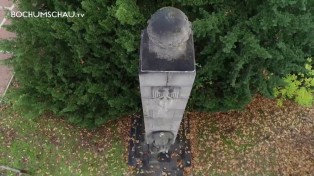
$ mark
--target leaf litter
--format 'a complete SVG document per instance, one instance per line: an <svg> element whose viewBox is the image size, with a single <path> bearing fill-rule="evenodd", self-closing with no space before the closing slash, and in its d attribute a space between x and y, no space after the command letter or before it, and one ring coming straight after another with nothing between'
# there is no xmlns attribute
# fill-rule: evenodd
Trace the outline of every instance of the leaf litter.
<svg viewBox="0 0 314 176"><path fill-rule="evenodd" d="M192 167L185 168L185 175L307 175L311 175L314 171L314 107L309 108L301 107L287 100L283 107L278 107L276 101L257 95L251 103L242 111L233 111L213 113L187 112L186 116L190 118L190 128L191 132L187 137L191 140L192 160ZM59 169L60 173L67 174L84 175L88 174L99 175L134 175L135 169L127 165L129 135L131 123L131 115L112 121L94 130L88 130L68 124L65 120L56 118L52 114L48 114L34 122L29 121L14 112L11 114L1 115L0 124L0 162L12 167L26 170L35 175L58 175L55 170ZM17 140L28 143L24 148L24 152L14 153L13 148ZM10 107L1 104L0 112L6 112Z"/></svg>
<svg viewBox="0 0 314 176"><path fill-rule="evenodd" d="M192 162L192 168L187 171L185 175L190 175L194 173L201 175L280 175L310 175L314 173L314 107L308 108L299 106L289 101L285 102L284 107L278 107L276 101L257 95L253 101L242 111L235 111L212 113L186 113L191 120L191 126Z"/></svg>

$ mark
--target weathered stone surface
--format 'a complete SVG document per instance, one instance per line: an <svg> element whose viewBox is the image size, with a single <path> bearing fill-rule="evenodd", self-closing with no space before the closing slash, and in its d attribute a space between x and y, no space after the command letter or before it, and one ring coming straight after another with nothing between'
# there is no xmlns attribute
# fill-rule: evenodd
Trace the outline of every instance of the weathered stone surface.
<svg viewBox="0 0 314 176"><path fill-rule="evenodd" d="M165 48L171 47L175 48L181 45L186 43L187 39L188 40L191 33L191 24L188 20L187 16L180 10L176 8L170 7L165 7L160 9L152 15L152 16L147 27L147 30L149 38L155 45L158 45ZM170 59L168 58L163 58L166 59Z"/></svg>
<svg viewBox="0 0 314 176"><path fill-rule="evenodd" d="M145 120L146 118L159 119L165 119L172 120L179 119L179 121L182 117L184 113L184 109L169 109L168 111L164 112L159 112L156 110L150 110L146 113L144 113L149 115L147 116L145 116Z"/></svg>
<svg viewBox="0 0 314 176"><path fill-rule="evenodd" d="M161 138L153 139L157 136L152 135L160 132L174 134L173 144L179 129L179 126L183 116L193 84L195 77L195 61L193 39L191 28L191 24L185 14L178 9L171 7L160 8L156 13L152 15L147 28L142 32L142 36L140 54L140 72L139 77L145 127L146 139L147 144L160 148L164 151L169 150L164 148L166 145L158 146L155 142L165 141Z"/></svg>
<svg viewBox="0 0 314 176"><path fill-rule="evenodd" d="M184 135L189 133L189 119L185 119L184 123L181 123L181 129L178 134L174 144L170 148L169 152L163 153L153 154L150 150L149 146L144 140L145 136L144 131L143 118L139 115L134 115L132 118L132 124L130 136L131 138L130 140L128 161L129 165L134 166L138 169L138 176L145 176L149 175L154 176L159 176L166 173L174 176L183 176L183 168L191 166L191 160L190 141Z"/></svg>
<svg viewBox="0 0 314 176"><path fill-rule="evenodd" d="M149 47L149 41L146 30L145 29L142 33L142 37L140 55L140 66L141 72L170 71L194 71L195 69L194 51L193 42L193 37L191 33L189 40L187 41L185 49L179 59L168 60L166 59L162 59L155 53L150 51Z"/></svg>
<svg viewBox="0 0 314 176"><path fill-rule="evenodd" d="M188 87L192 87L195 78L196 72L175 72L173 73L168 73L167 80L167 86L173 86Z"/></svg>
<svg viewBox="0 0 314 176"><path fill-rule="evenodd" d="M179 97L177 98L182 99L188 99L190 95L192 88L192 86L182 86L181 88L180 86ZM141 97L144 99L148 99L152 98L152 87L150 86L142 86L140 87L141 93Z"/></svg>
<svg viewBox="0 0 314 176"><path fill-rule="evenodd" d="M155 86L166 85L167 81L167 73L143 73L139 75L139 78L141 87L144 86Z"/></svg>

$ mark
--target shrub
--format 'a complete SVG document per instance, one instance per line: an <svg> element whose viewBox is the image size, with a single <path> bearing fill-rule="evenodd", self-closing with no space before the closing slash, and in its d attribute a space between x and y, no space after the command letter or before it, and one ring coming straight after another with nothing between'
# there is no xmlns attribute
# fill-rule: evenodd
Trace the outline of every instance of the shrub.
<svg viewBox="0 0 314 176"><path fill-rule="evenodd" d="M19 0L19 7L20 11L73 11L85 14L84 18L14 18L8 29L16 33L18 37L13 41L2 44L3 49L14 53L13 64L16 73L16 77L21 86L18 94L19 98L15 104L27 105L27 111L37 109L33 115L49 110L57 114L68 117L71 121L86 126L95 126L129 113L137 111L141 108L138 81L138 66L140 34L147 24L146 22L155 11L164 6L174 6L186 13L192 23L195 42L196 61L198 66L197 76L189 104L189 108L196 110L209 111L219 111L243 108L255 93L259 92L266 96L273 97L273 88L277 86L281 78L293 72L302 73L306 72L303 66L307 57L313 53L313 14L314 2L309 0L295 1L286 0L278 1L270 0L266 1L216 0L169 0L165 1L123 0L112 1L100 0L72 0L68 1L54 0L47 1L39 0Z"/></svg>
<svg viewBox="0 0 314 176"><path fill-rule="evenodd" d="M282 106L284 100L288 99L292 99L293 100L299 104L305 106L312 106L314 101L314 69L313 69L311 64L313 63L311 58L307 58L308 63L304 65L306 66L304 67L308 70L308 74L290 74L283 78L285 85L283 86L278 87L274 89L275 93L275 95L278 99L277 100L279 106Z"/></svg>

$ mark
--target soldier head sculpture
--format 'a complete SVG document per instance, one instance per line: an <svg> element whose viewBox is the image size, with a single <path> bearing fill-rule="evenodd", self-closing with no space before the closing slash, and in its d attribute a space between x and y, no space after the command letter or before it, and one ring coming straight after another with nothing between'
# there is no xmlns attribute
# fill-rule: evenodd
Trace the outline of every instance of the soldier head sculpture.
<svg viewBox="0 0 314 176"><path fill-rule="evenodd" d="M178 9L171 7L164 7L157 11L148 22L148 26L142 33L140 56L140 72L139 76L145 127L146 142L152 152L167 152L175 141L184 112L193 84L195 77L195 62L193 40L191 29L191 24L185 14Z"/></svg>

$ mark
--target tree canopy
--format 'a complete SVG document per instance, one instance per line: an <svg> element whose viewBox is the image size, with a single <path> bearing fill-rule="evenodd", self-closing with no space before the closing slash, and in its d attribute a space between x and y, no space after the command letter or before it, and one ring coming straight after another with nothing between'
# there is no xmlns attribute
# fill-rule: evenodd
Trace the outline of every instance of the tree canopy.
<svg viewBox="0 0 314 176"><path fill-rule="evenodd" d="M138 77L139 48L141 30L146 27L147 21L154 12L163 6L171 6L181 9L189 18L192 24L194 38L197 67L197 74L188 107L193 110L204 111L224 111L232 109L240 109L249 103L254 94L259 93L265 96L272 97L274 87L283 84L282 79L286 74L307 72L304 66L307 57L313 56L314 20L314 0L264 0L168 0L164 1L158 0L119 0L115 1L103 0L71 0L67 1L55 0L19 0L18 5L20 11L32 11L37 12L58 11L63 12L72 11L83 14L85 17L65 18L12 18L12 25L8 26L9 30L15 32L17 36L15 40L2 42L2 48L13 53L12 62L20 88L16 91L18 98L15 104L29 112L32 117L48 110L58 115L67 117L71 122L78 123L84 126L96 126L108 121L139 110L141 106Z"/></svg>

